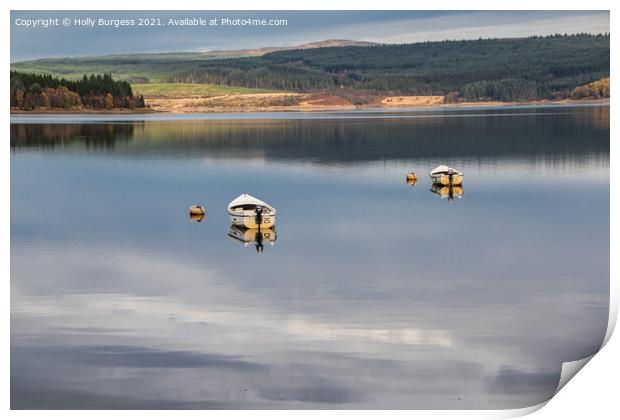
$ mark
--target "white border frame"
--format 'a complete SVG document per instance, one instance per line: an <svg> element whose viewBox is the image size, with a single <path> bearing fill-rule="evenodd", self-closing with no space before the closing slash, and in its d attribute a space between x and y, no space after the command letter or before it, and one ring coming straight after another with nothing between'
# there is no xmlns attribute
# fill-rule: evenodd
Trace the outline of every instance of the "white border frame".
<svg viewBox="0 0 620 420"><path fill-rule="evenodd" d="M293 3L281 0L264 0L259 3L246 0L238 0L224 5L194 0L178 0L173 2L108 0L105 4L86 3L76 0L63 0L52 3L39 0L3 1L6 18L12 10L292 10L569 10L610 10L610 32L617 18L612 6L618 2L593 0L587 2L571 0L556 2L545 0L521 0L517 3L499 2L487 0L471 0L467 2L451 0L436 0L432 2L416 2L400 0L384 0L372 2L367 0L340 0L336 3L326 0L299 0ZM571 381L546 409L538 412L534 416L545 418L581 419L586 415L604 418L617 411L615 384L617 378L612 375L620 371L618 339L613 339L585 370L577 381ZM223 419L239 415L265 419L312 418L318 415L329 418L387 416L391 418L409 418L412 414L428 418L499 418L519 416L534 412L546 404L533 407L515 410L471 411L446 411L442 410L404 411L315 411L210 411L208 415ZM4 270L4 322L3 335L5 344L1 347L4 375L1 387L3 405L8 411L10 403L10 361L10 150L6 143L2 150L2 194L5 199L0 216L3 221L2 259ZM619 288L618 282L617 243L618 223L612 215L610 222L610 314L605 343L610 339L617 320ZM11 411L11 417L28 418L43 416L53 419L81 418L85 416L96 418L112 415L105 411ZM146 411L115 411L113 415L123 418L146 415L151 419L162 419L168 416L168 412ZM10 62L10 25L6 25L3 29L5 35L2 47L7 70ZM616 80L617 59L613 34L611 40L611 79ZM196 418L206 415L201 411L178 411L173 415ZM618 158L618 148L611 141L610 174ZM618 214L618 197L612 194L610 200L610 215ZM565 364L574 374L592 358L583 361ZM616 117L612 105L610 139L615 138L614 134ZM2 94L8 110L8 83L2 83ZM10 117L8 112L3 116L4 132L8 132ZM569 371L563 369L563 377Z"/></svg>

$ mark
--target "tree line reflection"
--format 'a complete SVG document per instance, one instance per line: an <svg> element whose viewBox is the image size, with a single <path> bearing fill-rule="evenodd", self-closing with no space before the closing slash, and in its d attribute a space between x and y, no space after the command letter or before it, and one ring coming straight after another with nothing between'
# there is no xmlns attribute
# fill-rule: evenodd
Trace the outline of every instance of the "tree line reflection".
<svg viewBox="0 0 620 420"><path fill-rule="evenodd" d="M577 161L594 157L607 161L609 156L609 107L602 107L558 109L554 112L538 109L487 112L464 112L442 115L418 115L414 118L356 119L306 119L298 120L160 121L84 124L11 124L11 149L16 150L34 147L52 149L73 148L120 153L124 155L158 155L164 157L185 157L236 158L260 157L269 160L306 161L328 164L364 162L418 158L459 157L467 159L526 158L540 158L553 162L567 159Z"/></svg>

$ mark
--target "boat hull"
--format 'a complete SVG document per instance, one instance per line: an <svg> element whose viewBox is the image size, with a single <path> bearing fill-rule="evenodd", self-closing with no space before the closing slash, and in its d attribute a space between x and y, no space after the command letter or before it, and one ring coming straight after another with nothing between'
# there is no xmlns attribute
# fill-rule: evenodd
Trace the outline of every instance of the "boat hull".
<svg viewBox="0 0 620 420"><path fill-rule="evenodd" d="M461 185L463 182L463 174L458 174L452 175L452 179L450 179L450 176L446 174L439 174L435 175L430 175L431 179L434 184L447 185Z"/></svg>
<svg viewBox="0 0 620 420"><path fill-rule="evenodd" d="M276 221L276 217L269 215L261 217L260 223L257 223L257 219L256 215L243 215L233 214L229 213L230 219L232 224L238 226L243 226L249 229L257 229L260 227L261 229L266 228L264 229L270 228L274 226Z"/></svg>

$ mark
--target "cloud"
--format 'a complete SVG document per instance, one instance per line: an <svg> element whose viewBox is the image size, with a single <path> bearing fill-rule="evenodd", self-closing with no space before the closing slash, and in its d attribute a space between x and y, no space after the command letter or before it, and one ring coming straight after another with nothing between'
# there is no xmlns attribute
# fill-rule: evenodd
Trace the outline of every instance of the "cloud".
<svg viewBox="0 0 620 420"><path fill-rule="evenodd" d="M171 351L135 346L111 345L101 346L75 346L68 348L46 348L45 351L51 353L55 352L60 356L69 358L72 362L83 363L93 366L104 367L149 368L210 368L249 371L260 369L262 365L243 361L236 357L187 351Z"/></svg>
<svg viewBox="0 0 620 420"><path fill-rule="evenodd" d="M444 11L438 12L406 11L396 12L392 11L272 12L233 12L239 17L286 18L290 23L285 27L205 28L183 27L172 29L165 26L91 29L70 27L63 27L35 30L15 25L15 18L72 17L136 18L146 12L120 11L91 12L77 11L64 12L12 11L11 16L11 62L32 58L156 52L240 49L270 46L286 46L332 38L343 38L392 43L399 43L451 39L469 39L481 37L516 37L557 33L593 32L609 32L609 12L603 11ZM147 15L165 20L172 16L176 18L199 15L205 17L230 16L232 12L149 11Z"/></svg>
<svg viewBox="0 0 620 420"><path fill-rule="evenodd" d="M461 39L524 37L535 35L543 35L586 32L593 33L602 33L609 32L609 14L605 12L578 12L574 13L560 12L536 12L513 11L509 12L474 12L434 16L423 19L401 19L365 25L351 25L341 28L339 33L344 37L388 43L404 43Z"/></svg>
<svg viewBox="0 0 620 420"><path fill-rule="evenodd" d="M261 397L271 400L280 401L294 401L318 403L340 404L360 401L364 399L364 395L359 393L355 393L348 389L331 386L327 386L323 384L315 387L297 388L290 388L268 389L260 392Z"/></svg>
<svg viewBox="0 0 620 420"><path fill-rule="evenodd" d="M198 402L177 400L162 398L142 398L129 395L118 395L55 387L43 387L24 378L11 376L10 385L11 389L10 404L11 410L105 410L113 409L138 410L209 409L232 409L231 405L220 402L204 400Z"/></svg>

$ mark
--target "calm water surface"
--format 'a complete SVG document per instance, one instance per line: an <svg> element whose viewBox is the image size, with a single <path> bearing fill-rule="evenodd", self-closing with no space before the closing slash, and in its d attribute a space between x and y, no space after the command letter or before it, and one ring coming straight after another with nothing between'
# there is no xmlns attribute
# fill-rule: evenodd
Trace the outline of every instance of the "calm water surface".
<svg viewBox="0 0 620 420"><path fill-rule="evenodd" d="M231 116L157 119L131 116L112 123L97 117L15 117L11 129L11 402L13 408L514 408L540 403L555 392L563 362L585 357L599 348L607 327L609 292L609 107L558 107L453 111L296 114ZM278 209L277 239L258 252L250 234L247 244L231 237L226 204L242 192L250 192ZM464 188L446 197L431 190L428 171L443 162L465 172ZM196 202L207 207L207 217L200 223L190 221L186 209ZM414 170L420 178L414 187L405 182L405 173Z"/></svg>

